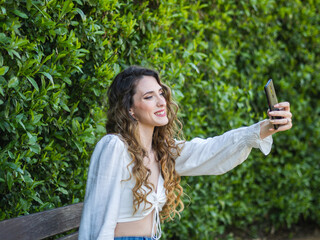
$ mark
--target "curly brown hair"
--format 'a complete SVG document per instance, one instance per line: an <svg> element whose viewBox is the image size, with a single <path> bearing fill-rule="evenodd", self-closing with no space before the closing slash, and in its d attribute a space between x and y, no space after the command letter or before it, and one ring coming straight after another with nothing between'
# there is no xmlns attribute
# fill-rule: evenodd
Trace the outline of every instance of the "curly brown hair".
<svg viewBox="0 0 320 240"><path fill-rule="evenodd" d="M134 164L129 179L133 176L135 180L135 185L132 190L133 196L134 214L142 203L151 204L146 198L152 191L153 184L149 182L148 178L152 171L143 165L143 158L147 156L147 151L141 146L137 122L129 113L133 103L133 99L138 81L145 76L150 76L154 77L163 90L165 99L167 104L167 110L168 124L155 128L153 135L152 146L156 153L156 160L160 162L161 168L161 173L164 179L164 184L167 200L161 212L161 216L162 220L171 220L183 210L184 206L181 198L183 193L183 189L180 185L180 177L175 168L175 159L180 155L181 147L177 145L174 139L176 137L180 137L181 133L182 125L177 117L178 105L173 101L170 88L161 81L158 73L153 70L136 66L131 66L116 76L108 90L108 105L106 129L108 134L119 134L128 146L128 151L132 159L131 163L127 166L128 170L129 165ZM142 191L142 185L147 187L148 191Z"/></svg>

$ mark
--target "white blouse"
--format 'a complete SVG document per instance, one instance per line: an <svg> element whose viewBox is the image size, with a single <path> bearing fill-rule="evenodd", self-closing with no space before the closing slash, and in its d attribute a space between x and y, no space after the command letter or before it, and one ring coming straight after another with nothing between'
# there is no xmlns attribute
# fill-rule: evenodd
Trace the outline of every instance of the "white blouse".
<svg viewBox="0 0 320 240"><path fill-rule="evenodd" d="M132 189L135 183L133 179L126 181L130 176L131 165L127 168L131 160L125 144L117 135L105 135L97 144L91 158L87 181L86 192L79 233L79 240L114 240L114 233L117 222L126 222L140 220L155 210L154 216L153 229L156 227L156 233L152 233L153 239L159 239L161 235L161 229L160 225L159 214L166 200L161 173L158 182L157 192L153 192L148 196L148 200L153 204L145 209L143 203L134 216L133 214L133 200ZM232 169L243 162L248 156L252 148L258 148L266 155L270 152L272 144L272 137L270 136L262 140L260 138L260 122L248 127L244 127L229 131L220 136L206 139L194 138L193 140L185 142L180 156L176 160L176 171L182 176L211 175L217 175L222 174Z"/></svg>

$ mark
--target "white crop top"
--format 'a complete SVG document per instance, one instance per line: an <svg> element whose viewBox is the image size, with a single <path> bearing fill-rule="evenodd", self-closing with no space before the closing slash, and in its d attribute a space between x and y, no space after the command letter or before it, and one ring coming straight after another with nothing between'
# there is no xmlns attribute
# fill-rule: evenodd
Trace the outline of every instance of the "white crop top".
<svg viewBox="0 0 320 240"><path fill-rule="evenodd" d="M120 202L119 213L117 222L128 222L140 220L150 214L154 209L152 235L155 239L159 240L161 236L160 213L166 202L166 198L165 189L163 185L164 184L164 180L161 174L159 174L158 182L156 187L157 191L151 192L147 197L147 199L152 205L147 204L145 211L144 208L145 204L141 204L135 215L134 214L132 189L135 183L133 180L127 181L122 181L121 192L121 197ZM143 185L143 187L146 192L149 190ZM153 231L156 227L156 232Z"/></svg>
<svg viewBox="0 0 320 240"><path fill-rule="evenodd" d="M134 180L122 181L128 179L130 175L127 167L131 160L125 144L115 135L105 135L97 144L91 158L87 181L86 192L79 233L79 240L114 240L114 233L117 222L128 222L142 219L154 210L154 214L152 238L159 239L161 235L161 230L159 214L166 200L165 191L161 174L158 181L157 192L153 192L148 196L148 200L152 203L152 207L144 211L142 203L137 213L133 216L133 200L132 189L134 185ZM259 148L266 155L270 152L272 144L272 137L270 136L262 140L260 138L260 122L249 127L244 127L229 131L220 136L206 139L196 138L190 141L185 142L180 156L176 160L176 171L182 176L213 175L217 175L222 174L232 169L243 162L248 156L252 148ZM155 225L157 230L154 233Z"/></svg>

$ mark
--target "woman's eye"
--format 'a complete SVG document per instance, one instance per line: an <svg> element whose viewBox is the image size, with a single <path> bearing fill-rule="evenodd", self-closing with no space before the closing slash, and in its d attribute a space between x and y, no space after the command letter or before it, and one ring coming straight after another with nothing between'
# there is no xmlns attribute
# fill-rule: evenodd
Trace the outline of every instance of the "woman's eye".
<svg viewBox="0 0 320 240"><path fill-rule="evenodd" d="M163 92L161 92L160 95L163 96L166 94Z"/></svg>
<svg viewBox="0 0 320 240"><path fill-rule="evenodd" d="M151 99L152 97L153 96L148 96L143 99Z"/></svg>

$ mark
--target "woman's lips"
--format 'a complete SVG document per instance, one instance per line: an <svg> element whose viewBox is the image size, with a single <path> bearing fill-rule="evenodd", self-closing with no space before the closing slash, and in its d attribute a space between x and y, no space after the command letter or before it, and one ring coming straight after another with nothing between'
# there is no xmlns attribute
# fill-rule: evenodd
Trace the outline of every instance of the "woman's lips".
<svg viewBox="0 0 320 240"><path fill-rule="evenodd" d="M155 112L156 117L157 116L162 117L166 116L166 114L165 110L160 110L162 111Z"/></svg>

